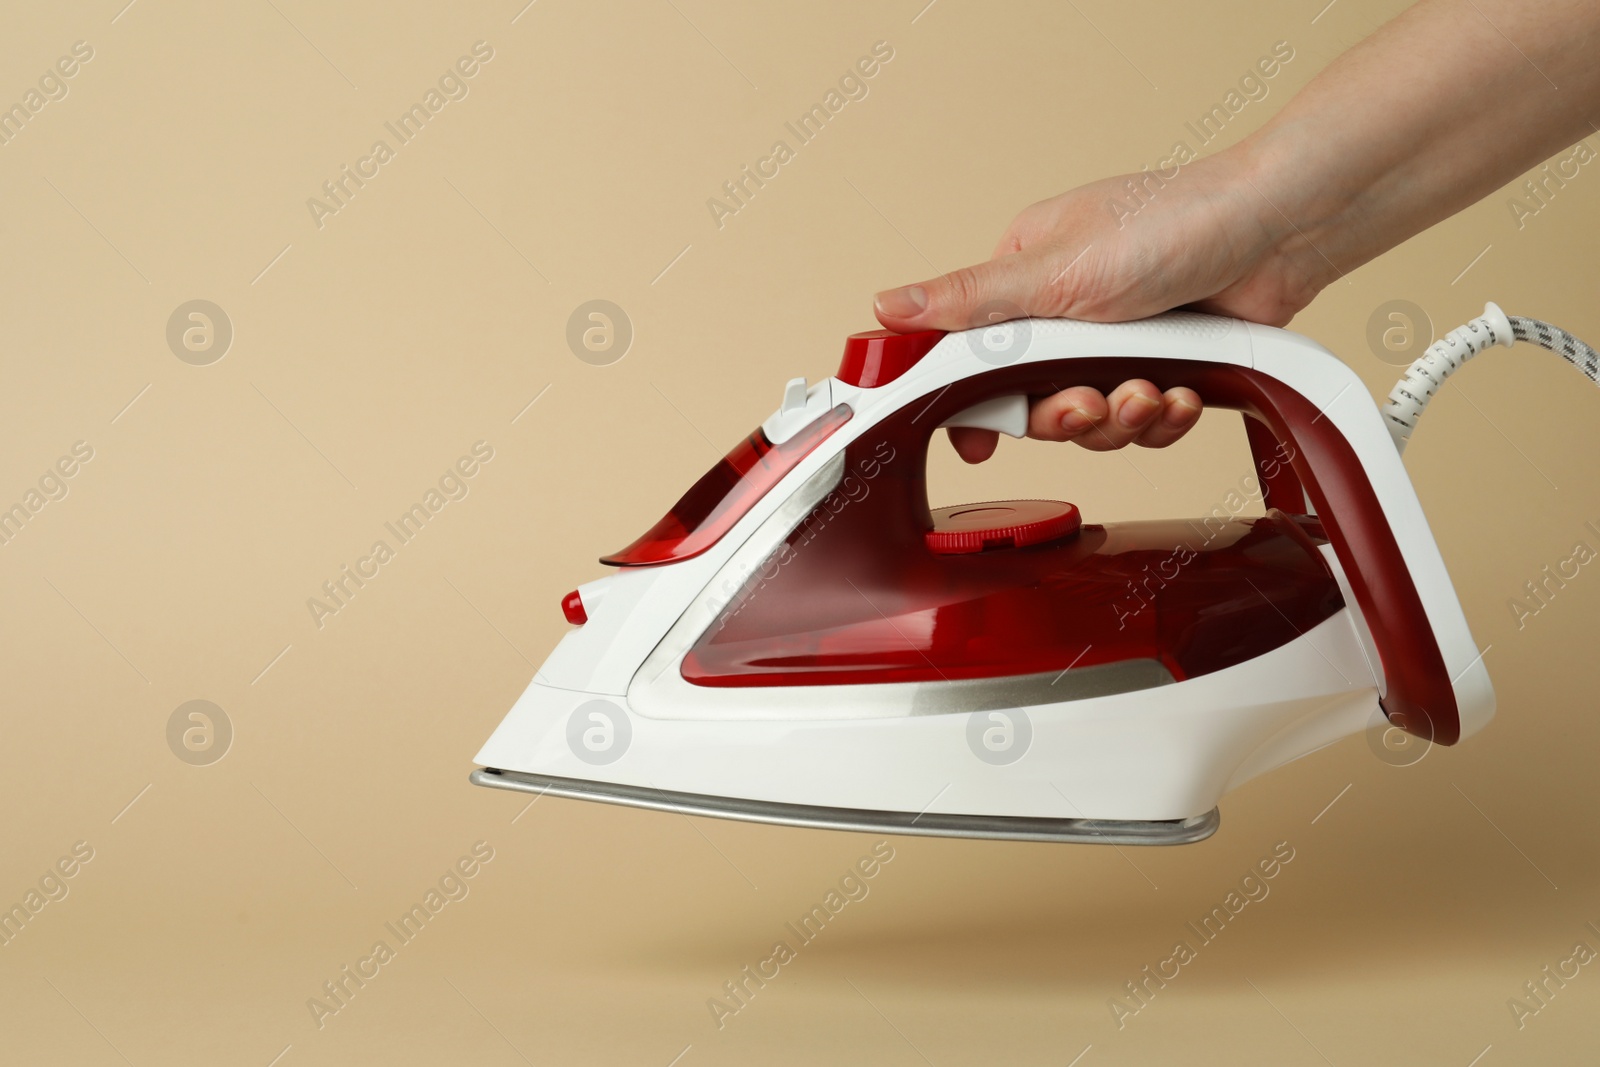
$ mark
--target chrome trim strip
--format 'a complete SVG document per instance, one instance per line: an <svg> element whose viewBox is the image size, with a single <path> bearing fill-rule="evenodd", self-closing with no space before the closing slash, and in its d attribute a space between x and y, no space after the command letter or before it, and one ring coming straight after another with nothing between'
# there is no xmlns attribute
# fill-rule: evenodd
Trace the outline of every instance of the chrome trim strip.
<svg viewBox="0 0 1600 1067"><path fill-rule="evenodd" d="M948 714L1042 706L1141 691L1178 683L1169 670L1156 659L1134 659L1036 674L915 683L911 706L902 715ZM813 686L833 699L844 686Z"/></svg>
<svg viewBox="0 0 1600 1067"><path fill-rule="evenodd" d="M469 780L476 785L688 815L843 831L1018 841L1126 845L1169 845L1195 843L1212 835L1221 823L1218 808L1188 819L1155 821L972 815L863 810L730 798L487 768L474 769Z"/></svg>

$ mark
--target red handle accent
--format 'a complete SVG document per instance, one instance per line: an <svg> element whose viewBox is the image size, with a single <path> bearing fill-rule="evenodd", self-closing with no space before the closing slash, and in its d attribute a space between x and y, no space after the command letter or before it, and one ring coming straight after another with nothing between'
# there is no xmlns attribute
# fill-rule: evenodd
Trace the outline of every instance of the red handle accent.
<svg viewBox="0 0 1600 1067"><path fill-rule="evenodd" d="M1303 514L1302 487L1334 547L1381 658L1388 689L1381 703L1391 723L1437 744L1451 745L1460 738L1460 721L1453 685L1426 612L1382 506L1350 444L1328 418L1294 388L1262 372L1230 364L1152 357L1090 357L1011 366L968 378L931 403L925 415L931 428L972 404L1006 393L1055 391L1079 384L1108 393L1125 380L1146 378L1164 391L1181 385L1195 390L1209 406L1244 412L1253 453L1266 488L1268 506Z"/></svg>
<svg viewBox="0 0 1600 1067"><path fill-rule="evenodd" d="M1260 418L1246 417L1245 424L1247 439L1263 490L1263 504L1268 509L1277 508L1292 514L1303 514L1305 497L1303 488L1290 461L1290 452L1274 435L1272 430Z"/></svg>

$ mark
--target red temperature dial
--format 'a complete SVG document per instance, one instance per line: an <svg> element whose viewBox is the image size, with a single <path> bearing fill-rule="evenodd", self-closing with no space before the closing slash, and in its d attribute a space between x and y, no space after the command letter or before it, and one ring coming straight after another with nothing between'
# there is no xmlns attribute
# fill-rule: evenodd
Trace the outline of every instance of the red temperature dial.
<svg viewBox="0 0 1600 1067"><path fill-rule="evenodd" d="M1054 541L1077 533L1082 525L1079 510L1074 504L1050 500L1014 500L961 505L936 509L931 512L934 525L925 535L925 543L931 551L941 554L963 554L1022 547Z"/></svg>

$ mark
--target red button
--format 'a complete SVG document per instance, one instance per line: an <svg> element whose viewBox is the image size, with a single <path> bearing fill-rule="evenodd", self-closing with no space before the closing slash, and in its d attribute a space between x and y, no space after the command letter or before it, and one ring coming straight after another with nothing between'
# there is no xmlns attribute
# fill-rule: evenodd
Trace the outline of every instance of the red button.
<svg viewBox="0 0 1600 1067"><path fill-rule="evenodd" d="M571 624L581 626L587 622L587 614L578 591L574 590L562 598L561 605L566 620Z"/></svg>
<svg viewBox="0 0 1600 1067"><path fill-rule="evenodd" d="M863 388L875 388L893 381L917 363L945 335L944 331L933 330L902 334L884 330L853 334L847 340L841 365L836 377L849 384Z"/></svg>
<svg viewBox="0 0 1600 1067"><path fill-rule="evenodd" d="M962 505L937 509L931 512L934 528L925 534L925 542L931 551L941 554L963 554L1040 544L1076 534L1082 525L1078 508L1073 504L1050 500L1012 500Z"/></svg>

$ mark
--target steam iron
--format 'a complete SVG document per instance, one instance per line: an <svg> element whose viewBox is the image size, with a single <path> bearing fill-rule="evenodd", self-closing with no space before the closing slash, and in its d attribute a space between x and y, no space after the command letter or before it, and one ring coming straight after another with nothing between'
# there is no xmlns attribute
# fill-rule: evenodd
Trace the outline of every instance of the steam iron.
<svg viewBox="0 0 1600 1067"><path fill-rule="evenodd" d="M1218 828L1217 800L1233 787L1376 723L1446 746L1482 728L1495 709L1492 685L1396 446L1444 373L1424 375L1382 414L1355 373L1321 346L1290 331L1178 311L1129 324L1027 319L960 333L859 334L849 338L838 374L819 382L789 381L780 408L633 544L601 561L618 569L565 597L569 631L477 756L476 784L698 815L847 830L1042 841L1160 844L1200 841ZM1081 383L1107 392L1128 378L1193 388L1210 407L1242 411L1266 515L1209 514L1186 521L1102 522L1061 501L1009 501L930 509L924 478L930 438L939 427L976 426L1023 437L1031 398ZM1460 341L1466 350L1513 342L1511 323L1493 305Z"/></svg>

